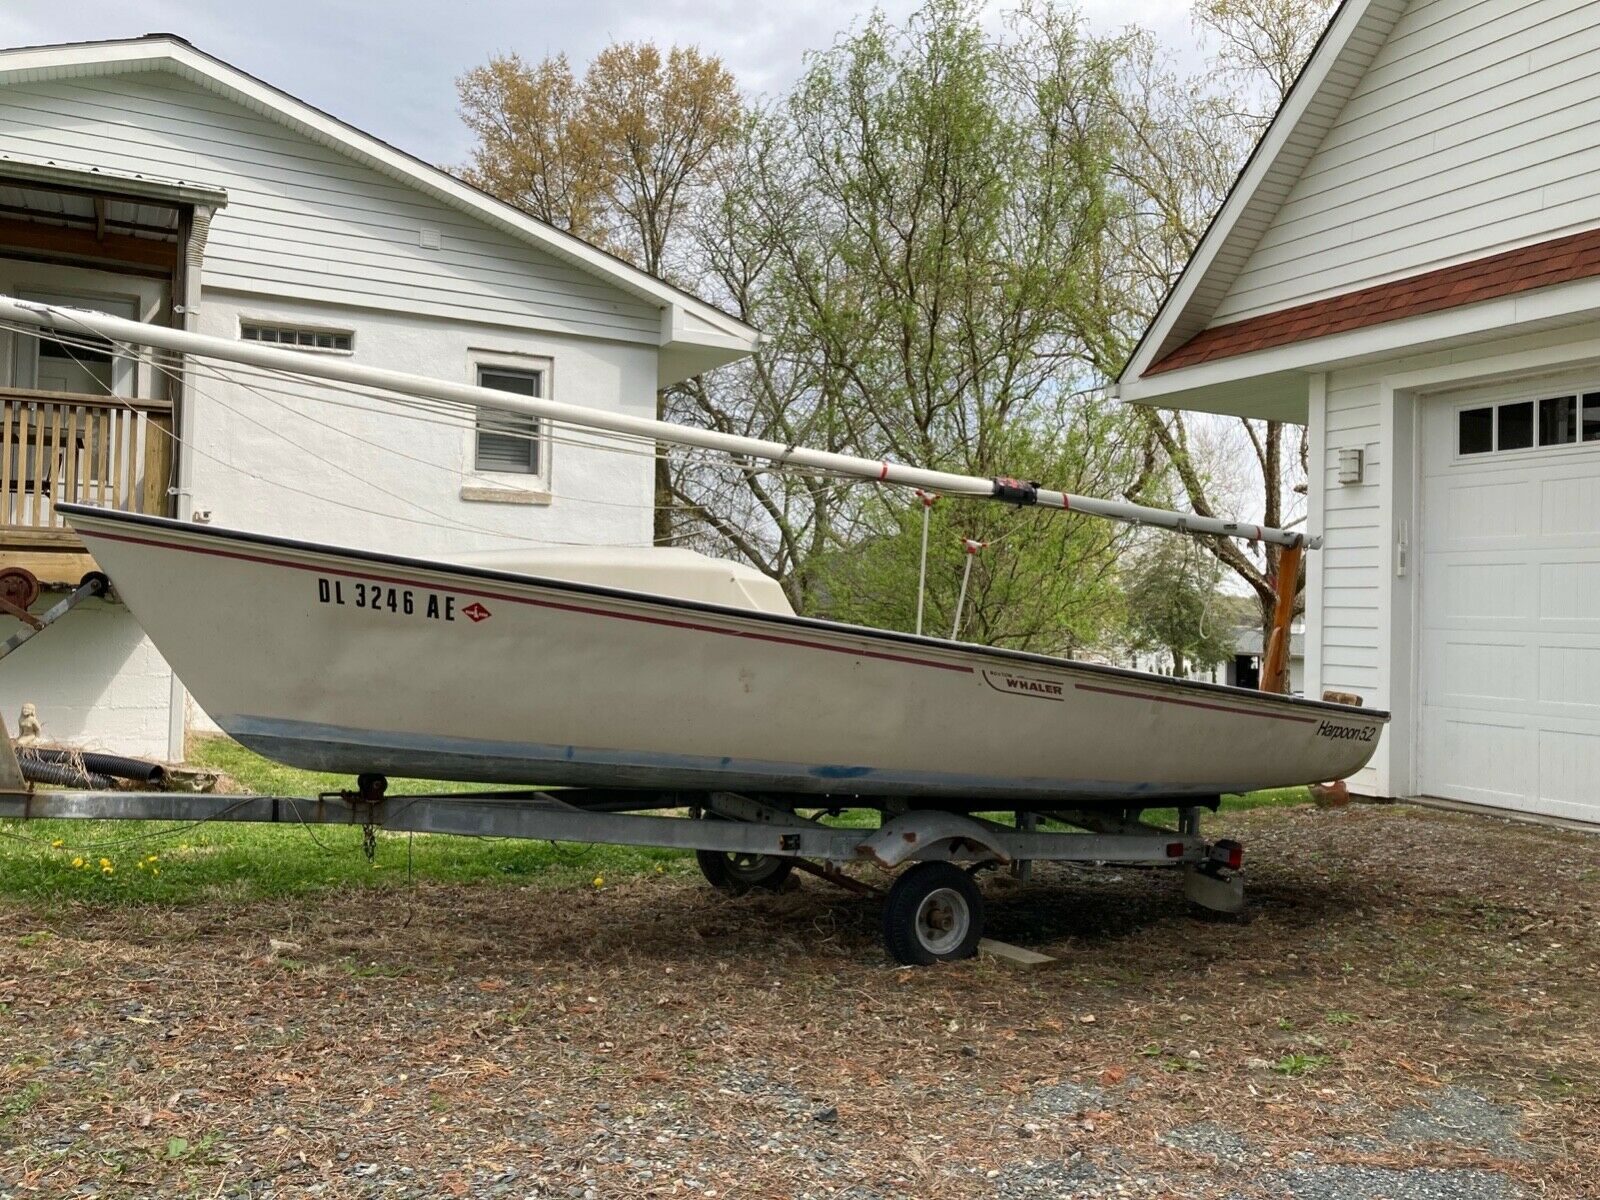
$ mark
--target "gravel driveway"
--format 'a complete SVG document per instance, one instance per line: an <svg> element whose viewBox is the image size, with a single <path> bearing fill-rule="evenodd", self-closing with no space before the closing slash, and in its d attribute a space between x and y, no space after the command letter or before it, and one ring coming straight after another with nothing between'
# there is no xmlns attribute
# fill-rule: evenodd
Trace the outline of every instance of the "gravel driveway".
<svg viewBox="0 0 1600 1200"><path fill-rule="evenodd" d="M1027 887L990 880L991 933L1060 956L1058 965L1022 971L984 960L924 971L891 967L878 944L875 908L808 878L796 891L728 900L681 871L583 890L417 885L243 903L219 891L177 908L100 909L8 904L0 960L0 1196L413 1197L1113 1197L1293 1198L1297 1200L1556 1200L1600 1195L1600 929L1600 838L1409 808L1250 811L1221 820L1249 846L1250 922L1200 920L1187 909L1170 874L1042 869Z"/></svg>

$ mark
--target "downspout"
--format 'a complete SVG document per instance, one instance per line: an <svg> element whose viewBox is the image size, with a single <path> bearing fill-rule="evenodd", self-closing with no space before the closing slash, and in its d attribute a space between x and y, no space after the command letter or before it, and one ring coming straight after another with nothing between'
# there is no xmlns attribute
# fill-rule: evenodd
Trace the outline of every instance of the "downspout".
<svg viewBox="0 0 1600 1200"><path fill-rule="evenodd" d="M195 205L187 216L172 299L173 325L187 332L198 332L201 297L201 269L209 228L215 209L207 205ZM189 358L180 354L176 366L176 379L171 392L175 444L173 475L169 489L171 515L182 522L193 519L193 420ZM167 758L180 763L186 756L187 691L174 671L170 683Z"/></svg>

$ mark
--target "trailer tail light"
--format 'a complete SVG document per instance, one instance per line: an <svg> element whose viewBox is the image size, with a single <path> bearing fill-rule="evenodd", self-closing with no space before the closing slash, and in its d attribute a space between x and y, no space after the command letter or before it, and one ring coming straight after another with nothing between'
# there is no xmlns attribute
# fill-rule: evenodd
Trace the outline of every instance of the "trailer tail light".
<svg viewBox="0 0 1600 1200"><path fill-rule="evenodd" d="M1229 839L1217 841L1211 849L1210 858L1214 861L1232 870L1242 869L1243 853L1242 843Z"/></svg>
<svg viewBox="0 0 1600 1200"><path fill-rule="evenodd" d="M1183 858L1186 852L1186 846L1184 842L1178 841L1167 843L1166 851L1167 857L1174 859Z"/></svg>

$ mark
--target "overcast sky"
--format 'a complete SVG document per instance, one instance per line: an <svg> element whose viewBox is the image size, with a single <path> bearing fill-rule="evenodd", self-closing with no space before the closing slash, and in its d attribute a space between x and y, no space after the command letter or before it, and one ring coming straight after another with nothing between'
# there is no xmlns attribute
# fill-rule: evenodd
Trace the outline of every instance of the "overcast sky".
<svg viewBox="0 0 1600 1200"><path fill-rule="evenodd" d="M600 47L614 40L651 40L663 45L690 44L722 57L748 92L779 90L800 72L805 51L825 47L867 9L835 0L788 0L765 4L743 0L399 0L281 0L271 5L244 5L235 0L0 0L0 45L11 46L170 32L386 141L437 164L463 161L469 144L456 112L454 79L495 52L516 50L529 60L564 51L579 70ZM1180 52L1191 40L1186 0L1080 0L1080 6L1095 27L1108 31L1134 22L1153 29ZM895 18L916 8L915 0L885 0L883 7Z"/></svg>

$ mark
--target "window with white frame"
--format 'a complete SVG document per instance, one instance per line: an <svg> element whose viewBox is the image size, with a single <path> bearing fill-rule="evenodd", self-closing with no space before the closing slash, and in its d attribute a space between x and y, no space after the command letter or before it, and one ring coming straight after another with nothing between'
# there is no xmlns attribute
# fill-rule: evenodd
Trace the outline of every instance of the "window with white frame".
<svg viewBox="0 0 1600 1200"><path fill-rule="evenodd" d="M540 421L532 416L498 410L478 409L475 431L475 469L479 471L539 475L543 468L542 430ZM480 365L476 368L478 386L529 397L543 396L543 370Z"/></svg>
<svg viewBox="0 0 1600 1200"><path fill-rule="evenodd" d="M347 330L299 327L251 321L241 321L240 339L300 349L349 353L353 351L353 333Z"/></svg>
<svg viewBox="0 0 1600 1200"><path fill-rule="evenodd" d="M1461 409L1458 413L1458 454L1463 456L1600 442L1600 392L1586 392L1508 401L1502 403Z"/></svg>

